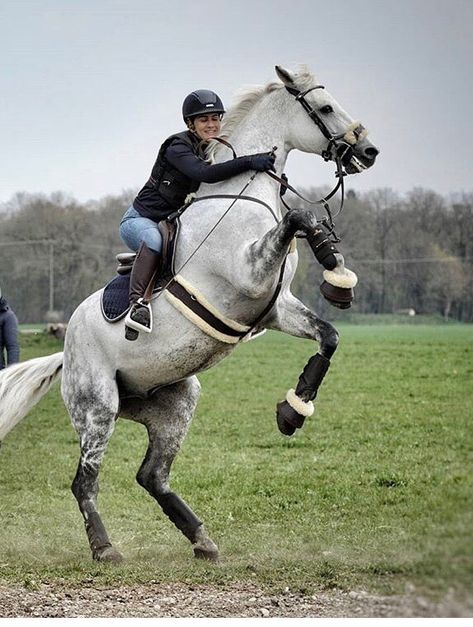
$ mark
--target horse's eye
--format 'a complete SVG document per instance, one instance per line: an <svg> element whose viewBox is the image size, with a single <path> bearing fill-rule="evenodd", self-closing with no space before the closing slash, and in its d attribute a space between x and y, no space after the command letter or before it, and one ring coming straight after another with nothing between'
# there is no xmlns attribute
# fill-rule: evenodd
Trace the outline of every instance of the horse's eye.
<svg viewBox="0 0 473 627"><path fill-rule="evenodd" d="M333 112L333 109L331 105L326 105L322 107L321 106L320 112L324 114L328 114Z"/></svg>

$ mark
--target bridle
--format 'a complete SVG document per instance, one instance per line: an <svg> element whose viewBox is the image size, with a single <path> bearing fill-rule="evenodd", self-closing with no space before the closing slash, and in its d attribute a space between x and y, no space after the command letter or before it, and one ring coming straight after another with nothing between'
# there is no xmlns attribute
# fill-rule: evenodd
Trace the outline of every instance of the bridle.
<svg viewBox="0 0 473 627"><path fill-rule="evenodd" d="M334 161L336 165L335 175L337 182L333 189L325 196L318 200L312 200L305 197L292 186L285 178L281 177L270 171L264 172L284 188L289 190L306 203L313 205L322 205L328 215L320 220L333 236L335 241L339 241L334 231L334 224L333 219L342 211L344 203L344 178L346 174L344 167L349 164L353 156L354 145L368 134L364 126L358 122L354 122L341 133L333 134L319 114L306 99L307 94L316 89L324 89L324 85L316 85L304 91L285 85L286 90L300 103L311 119L318 127L328 142L327 146L320 156L326 161ZM340 204L338 210L333 216L328 202L340 189ZM219 137L212 138L232 150L233 158L237 157L235 150L229 142ZM289 206L281 195L281 202L289 212L293 208ZM273 147L272 151L273 155L277 147ZM198 145L204 144L204 140Z"/></svg>
<svg viewBox="0 0 473 627"><path fill-rule="evenodd" d="M336 135L333 134L318 113L305 98L307 94L316 89L325 89L324 85L316 85L302 92L295 88L285 86L286 90L299 102L312 120L318 127L328 142L327 148L321 154L322 158L326 161L339 159L343 165L348 165L353 155L353 147L357 142L365 137L367 133L365 128L361 123L357 122L350 126L343 132Z"/></svg>
<svg viewBox="0 0 473 627"><path fill-rule="evenodd" d="M348 165L353 156L354 145L368 134L366 130L359 122L352 123L343 133L333 134L318 113L305 98L307 94L316 89L325 89L324 85L316 85L304 91L285 85L286 90L300 103L311 119L317 126L328 141L327 148L320 154L325 161L333 160L336 165L335 177L337 178L337 183L330 193L316 201L307 199L291 186L287 181L271 172L266 172L270 177L276 180L284 187L309 204L315 205L319 204L323 205L328 215L320 221L327 227L334 237L335 241L339 241L334 232L333 217L328 202L340 188L340 205L335 217L342 211L344 203L344 178L346 174L343 167ZM292 209L281 195L281 201L288 211Z"/></svg>

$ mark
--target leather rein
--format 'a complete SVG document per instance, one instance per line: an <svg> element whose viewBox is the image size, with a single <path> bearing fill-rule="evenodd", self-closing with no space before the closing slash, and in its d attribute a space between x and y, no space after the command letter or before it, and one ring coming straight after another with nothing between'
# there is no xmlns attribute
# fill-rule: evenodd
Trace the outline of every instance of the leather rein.
<svg viewBox="0 0 473 627"><path fill-rule="evenodd" d="M264 172L286 189L288 189L305 202L309 204L320 204L324 206L328 213L331 222L332 218L328 202L337 192L341 187L342 198L340 207L336 215L342 210L343 204L344 192L343 178L346 174L343 170L341 158L337 156L336 161L337 168L335 176L338 178L337 184L329 194L321 199L314 201L306 198L299 192L284 178L270 171ZM237 158L236 152L233 146L227 141L219 137L212 138L232 150L233 159ZM265 205L275 217L274 211L265 203L256 198L244 197L244 199L250 199ZM281 201L288 211L292 209L284 200L281 195ZM274 154L277 148L275 145L270 152ZM220 195L217 197L235 197L229 195L227 196ZM215 196L207 196L202 198L208 199Z"/></svg>

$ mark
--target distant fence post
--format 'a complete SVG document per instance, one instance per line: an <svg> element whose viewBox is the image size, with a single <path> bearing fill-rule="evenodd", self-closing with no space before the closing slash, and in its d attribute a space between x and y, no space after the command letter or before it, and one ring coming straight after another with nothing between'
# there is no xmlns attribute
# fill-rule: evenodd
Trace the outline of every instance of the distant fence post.
<svg viewBox="0 0 473 627"><path fill-rule="evenodd" d="M49 311L54 311L54 243L50 242L49 251Z"/></svg>

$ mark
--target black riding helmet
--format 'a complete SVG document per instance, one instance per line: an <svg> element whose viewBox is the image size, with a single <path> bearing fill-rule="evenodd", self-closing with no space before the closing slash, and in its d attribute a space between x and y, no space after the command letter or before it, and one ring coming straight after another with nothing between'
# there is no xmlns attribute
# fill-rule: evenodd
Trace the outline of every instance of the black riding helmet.
<svg viewBox="0 0 473 627"><path fill-rule="evenodd" d="M225 110L222 102L218 95L214 92L209 90L196 90L188 95L183 102L182 111L184 121L186 122L188 118L192 118L196 116L211 113L225 114Z"/></svg>

